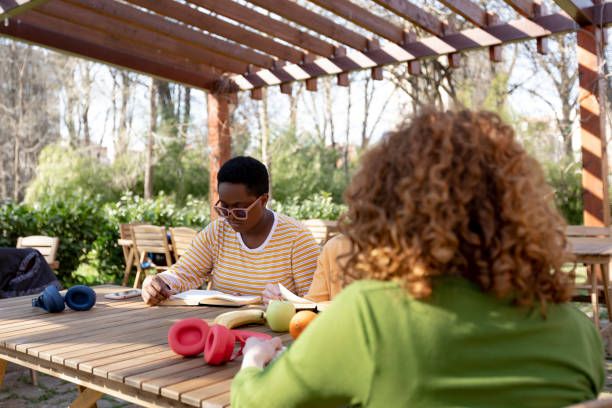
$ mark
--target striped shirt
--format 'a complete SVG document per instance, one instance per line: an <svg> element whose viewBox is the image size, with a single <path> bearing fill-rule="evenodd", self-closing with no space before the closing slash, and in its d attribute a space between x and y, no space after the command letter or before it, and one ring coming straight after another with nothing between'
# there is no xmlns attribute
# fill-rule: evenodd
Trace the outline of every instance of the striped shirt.
<svg viewBox="0 0 612 408"><path fill-rule="evenodd" d="M226 293L245 295L260 295L267 283L281 283L291 291L301 296L307 293L315 270L320 249L310 232L299 222L289 217L273 212L274 220L272 228L267 238L258 248L250 249L244 243L240 234L233 230L228 222L224 219L215 220L196 236L190 247L180 259L166 271L159 275L170 287L178 292L199 288L208 278L212 276L212 288Z"/></svg>

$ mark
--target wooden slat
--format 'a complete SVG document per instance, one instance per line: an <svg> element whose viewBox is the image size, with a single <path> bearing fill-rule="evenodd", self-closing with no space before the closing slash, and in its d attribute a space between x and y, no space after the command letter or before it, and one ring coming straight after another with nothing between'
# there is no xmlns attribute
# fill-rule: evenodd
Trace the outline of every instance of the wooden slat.
<svg viewBox="0 0 612 408"><path fill-rule="evenodd" d="M0 0L0 21L13 17L30 9L38 6L44 3L49 0Z"/></svg>
<svg viewBox="0 0 612 408"><path fill-rule="evenodd" d="M240 362L234 361L225 364L222 369L218 369L212 370L204 376L198 375L197 370L193 373L183 375L186 380L162 387L160 394L166 397L178 400L180 399L181 394L198 389L206 387L219 382L233 378L240 368ZM210 395L211 397L215 395ZM144 383L143 390L145 385Z"/></svg>
<svg viewBox="0 0 612 408"><path fill-rule="evenodd" d="M569 237L608 237L612 236L612 228L606 227L598 227L578 225L568 225L566 228L565 235Z"/></svg>
<svg viewBox="0 0 612 408"><path fill-rule="evenodd" d="M281 39L318 55L327 56L333 55L334 49L334 45L330 43L278 20L270 17L230 0L191 0L191 2L207 9L217 14L222 15L243 24L269 34L273 37Z"/></svg>
<svg viewBox="0 0 612 408"><path fill-rule="evenodd" d="M77 34L79 30L71 31L56 31L58 25L62 25L62 20L54 19L58 24L48 24L53 18L40 15L34 15L32 10L21 15L19 19L10 19L8 26L0 23L0 35L5 35L66 53L66 52L99 62L114 65L134 71L151 75L167 80L185 84L199 89L212 90L216 89L220 77L210 69L197 64L174 64L167 62L172 59L158 54L156 59L145 49L128 49L122 44L130 42L125 40L121 41L115 38L104 36L104 42L98 41L92 41ZM107 46L108 42L115 43L115 46ZM82 34L88 34L87 30L83 30ZM75 29L80 26L72 25Z"/></svg>
<svg viewBox="0 0 612 408"><path fill-rule="evenodd" d="M354 53L336 57L332 60L320 58L313 62L297 65L287 65L271 70L263 70L246 75L231 77L234 82L230 88L237 88L247 90L262 86L275 85L300 80L304 80L356 70L366 69L387 64L405 62L463 51L488 47L514 42L530 40L534 38L574 31L579 27L571 18L564 13L556 13L529 20L521 19L498 25L463 30L457 33L444 36L440 39L433 37L421 39L407 44L401 48L395 45L389 45L376 50L358 54ZM607 25L612 22L612 12L607 12L602 17L603 24Z"/></svg>
<svg viewBox="0 0 612 408"><path fill-rule="evenodd" d="M593 6L593 2L590 0L554 0L557 5L575 20L578 24L582 25L586 25L593 24L594 22L592 11L588 10L588 8Z"/></svg>
<svg viewBox="0 0 612 408"><path fill-rule="evenodd" d="M535 14L534 6L534 2L531 0L504 0L504 2L512 7L516 11L521 15L527 18L533 18Z"/></svg>
<svg viewBox="0 0 612 408"><path fill-rule="evenodd" d="M426 12L422 9L406 0L373 0L378 4L384 7L409 21L413 24L436 36L443 36L445 23L441 22L438 18Z"/></svg>
<svg viewBox="0 0 612 408"><path fill-rule="evenodd" d="M208 399L210 404L213 400L217 400L224 402L229 401L225 395L231 386L232 379L231 378L191 391L187 392L181 395L180 400L183 402L193 405L200 403L204 399Z"/></svg>
<svg viewBox="0 0 612 408"><path fill-rule="evenodd" d="M366 50L368 43L368 39L364 36L353 31L291 1L287 0L249 0L250 2L275 13L289 20L299 24L348 46L358 50ZM330 50L329 56L333 55L334 50Z"/></svg>
<svg viewBox="0 0 612 408"><path fill-rule="evenodd" d="M451 10L460 15L473 24L479 27L488 26L487 13L477 5L470 0L440 0L440 2L447 6Z"/></svg>
<svg viewBox="0 0 612 408"><path fill-rule="evenodd" d="M159 14L170 17L220 36L280 58L295 63L302 61L304 54L300 51L280 43L270 38L239 27L235 25L198 11L191 7L174 1L170 2L162 2L146 0L126 0L129 2L154 11Z"/></svg>
<svg viewBox="0 0 612 408"><path fill-rule="evenodd" d="M201 46L216 53L238 59L250 64L262 67L272 67L274 63L274 59L261 53L255 52L250 49L231 42L222 40L202 32L195 30L184 25L177 24L156 14L144 12L132 6L116 2L111 2L100 0L70 0L71 3L86 7L132 24L136 24L149 30L187 42L197 46Z"/></svg>
<svg viewBox="0 0 612 408"><path fill-rule="evenodd" d="M347 0L309 0L309 1L342 17L382 37L399 44L404 41L404 32L403 28L397 26L386 19L382 18L359 6Z"/></svg>
<svg viewBox="0 0 612 408"><path fill-rule="evenodd" d="M92 9L76 6L72 3L61 0L55 0L37 8L39 12L94 30L109 34L124 39L134 41L146 47L168 54L175 55L179 57L219 68L224 72L242 73L248 71L248 64L242 61L222 55L194 45L157 33L99 13Z"/></svg>
<svg viewBox="0 0 612 408"><path fill-rule="evenodd" d="M228 407L230 403L230 392L224 392L226 393L220 394L202 402L202 408L221 408Z"/></svg>

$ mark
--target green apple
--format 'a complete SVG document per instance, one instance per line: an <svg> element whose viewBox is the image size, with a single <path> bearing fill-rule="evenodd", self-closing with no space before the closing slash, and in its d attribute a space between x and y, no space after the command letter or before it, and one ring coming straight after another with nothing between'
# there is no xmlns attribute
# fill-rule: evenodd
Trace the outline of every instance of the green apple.
<svg viewBox="0 0 612 408"><path fill-rule="evenodd" d="M266 311L266 319L270 329L276 332L284 332L288 331L291 318L296 314L294 304L288 301L276 300L272 300L269 304Z"/></svg>

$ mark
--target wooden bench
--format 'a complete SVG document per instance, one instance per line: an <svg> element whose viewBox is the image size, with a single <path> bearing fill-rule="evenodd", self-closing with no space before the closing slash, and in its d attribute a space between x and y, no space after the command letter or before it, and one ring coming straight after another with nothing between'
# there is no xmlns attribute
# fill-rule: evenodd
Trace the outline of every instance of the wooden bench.
<svg viewBox="0 0 612 408"><path fill-rule="evenodd" d="M333 220L313 219L309 219L305 220L301 220L302 224L306 226L307 229L309 229L317 243L322 246L331 238L339 232L338 227L337 221Z"/></svg>

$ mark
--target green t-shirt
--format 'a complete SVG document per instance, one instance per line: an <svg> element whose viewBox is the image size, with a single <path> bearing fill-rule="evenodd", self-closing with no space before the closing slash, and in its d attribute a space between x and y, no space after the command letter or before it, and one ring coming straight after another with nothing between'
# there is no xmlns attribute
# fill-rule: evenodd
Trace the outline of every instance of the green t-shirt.
<svg viewBox="0 0 612 408"><path fill-rule="evenodd" d="M334 407L351 404L374 407L559 407L595 398L604 385L604 353L601 339L591 320L570 304L548 304L546 319L541 316L539 304L534 309L520 308L481 291L476 285L462 278L444 277L435 279L432 296L423 302L406 295L394 282L360 281L348 286L327 310L317 317L287 351L264 370L252 367L239 371L232 384L231 399L233 408L250 407Z"/></svg>

